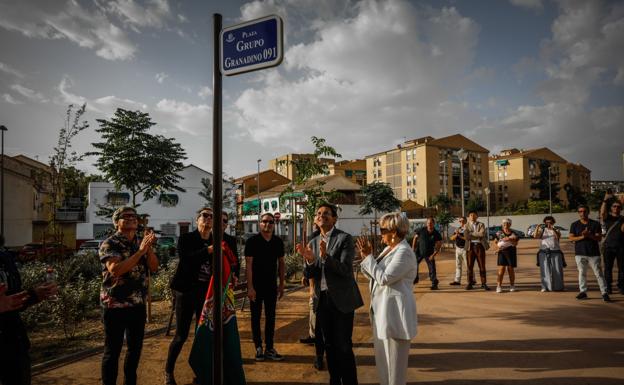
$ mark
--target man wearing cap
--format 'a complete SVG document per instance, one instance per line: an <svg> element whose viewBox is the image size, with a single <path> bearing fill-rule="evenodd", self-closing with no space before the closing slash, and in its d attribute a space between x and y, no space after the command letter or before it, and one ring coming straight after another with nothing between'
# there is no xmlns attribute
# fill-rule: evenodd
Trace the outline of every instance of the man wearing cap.
<svg viewBox="0 0 624 385"><path fill-rule="evenodd" d="M143 341L146 316L146 299L148 288L148 271L155 272L158 267L158 260L152 249L156 239L152 230L146 230L142 239L137 237L138 218L136 210L132 207L124 206L116 210L112 217L116 232L101 244L99 255L102 266L102 283L100 297L102 307L105 339L101 372L103 385L115 385L117 381L118 363L125 335L127 343L127 350L124 362L124 385L137 385L137 372Z"/></svg>

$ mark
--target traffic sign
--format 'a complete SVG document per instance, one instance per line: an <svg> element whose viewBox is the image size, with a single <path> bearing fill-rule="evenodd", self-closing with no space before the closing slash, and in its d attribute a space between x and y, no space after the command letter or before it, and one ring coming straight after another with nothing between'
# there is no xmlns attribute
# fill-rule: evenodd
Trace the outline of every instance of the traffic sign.
<svg viewBox="0 0 624 385"><path fill-rule="evenodd" d="M281 217L281 213L280 212L276 212L274 215L274 219L277 221L279 221Z"/></svg>
<svg viewBox="0 0 624 385"><path fill-rule="evenodd" d="M224 28L220 33L221 56L221 72L228 76L276 66L283 61L283 24L281 18L276 15L272 15Z"/></svg>

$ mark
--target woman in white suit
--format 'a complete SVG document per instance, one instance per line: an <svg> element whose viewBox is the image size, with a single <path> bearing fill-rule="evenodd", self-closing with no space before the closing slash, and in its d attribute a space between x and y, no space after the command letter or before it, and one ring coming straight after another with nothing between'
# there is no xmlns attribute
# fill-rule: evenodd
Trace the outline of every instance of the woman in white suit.
<svg viewBox="0 0 624 385"><path fill-rule="evenodd" d="M409 223L407 218L400 213L390 213L383 216L380 220L380 227L382 240L387 246L378 257L372 256L372 249L369 241L362 238L358 239L357 246L363 258L361 265L361 271L371 280L369 285L371 296L370 314L373 333L376 365L381 385L397 385L406 384L406 380L410 343L417 333L417 319L416 304L412 291L413 287L412 283L417 273L416 258L412 249L404 238L409 230Z"/></svg>

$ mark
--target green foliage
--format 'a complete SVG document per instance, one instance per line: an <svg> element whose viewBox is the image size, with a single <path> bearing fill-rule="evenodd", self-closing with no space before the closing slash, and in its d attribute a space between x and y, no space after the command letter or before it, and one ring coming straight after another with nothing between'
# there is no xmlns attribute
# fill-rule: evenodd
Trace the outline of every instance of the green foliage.
<svg viewBox="0 0 624 385"><path fill-rule="evenodd" d="M171 301L173 295L171 290L169 286L178 264L178 259L174 259L169 261L166 265L162 265L158 272L152 276L151 283L151 295L154 300L164 300Z"/></svg>
<svg viewBox="0 0 624 385"><path fill-rule="evenodd" d="M124 185L132 194L132 205L136 207L136 196L141 193L146 201L161 192L170 191L185 191L176 185L182 177L178 174L183 168L182 160L186 159L186 154L183 148L172 138L167 138L161 135L152 135L147 132L155 123L151 121L149 114L138 111L130 111L118 108L112 120L97 119L100 126L96 131L102 134L103 142L91 143L97 151L86 154L98 156L95 165L119 190Z"/></svg>
<svg viewBox="0 0 624 385"><path fill-rule="evenodd" d="M539 173L536 176L532 177L532 182L530 188L538 191L538 200L549 200L549 167L551 166L551 162L547 160L536 160L539 169ZM560 188L559 183L555 182L554 183L551 177L550 183L551 187L551 198L554 203L559 203L558 193Z"/></svg>
<svg viewBox="0 0 624 385"><path fill-rule="evenodd" d="M452 198L445 194L438 194L438 195L430 198L429 202L429 206L435 206L438 210L445 211L450 211L451 207L455 204L455 202Z"/></svg>
<svg viewBox="0 0 624 385"><path fill-rule="evenodd" d="M386 212L390 212L400 209L401 202L395 197L392 189L388 183L374 182L361 188L361 194L363 195L364 199L359 212L360 215L366 215L376 211Z"/></svg>
<svg viewBox="0 0 624 385"><path fill-rule="evenodd" d="M605 195L606 191L604 190L597 190L595 191L584 195L584 198L587 204L591 211L599 211L601 205Z"/></svg>
<svg viewBox="0 0 624 385"><path fill-rule="evenodd" d="M223 173L223 209L233 211L236 207L236 189L234 183L234 179L231 177L227 177L227 175ZM213 184L209 178L202 178L201 181L202 186L202 190L198 193L201 197L205 199L206 206L213 206Z"/></svg>
<svg viewBox="0 0 624 385"><path fill-rule="evenodd" d="M530 200L526 202L519 202L511 207L508 211L513 215L547 214L549 211L549 200ZM552 213L558 213L564 212L566 211L561 204L553 202L552 207Z"/></svg>
<svg viewBox="0 0 624 385"><path fill-rule="evenodd" d="M568 183L564 184L564 190L566 191L568 202L568 209L575 210L579 205L583 204L587 204L587 199L582 193L579 188Z"/></svg>
<svg viewBox="0 0 624 385"><path fill-rule="evenodd" d="M287 280L299 273L303 271L303 261L301 256L295 253L285 254L285 276Z"/></svg>
<svg viewBox="0 0 624 385"><path fill-rule="evenodd" d="M485 211L486 209L486 203L480 198L471 198L467 203L465 208L466 212L474 211L481 212Z"/></svg>

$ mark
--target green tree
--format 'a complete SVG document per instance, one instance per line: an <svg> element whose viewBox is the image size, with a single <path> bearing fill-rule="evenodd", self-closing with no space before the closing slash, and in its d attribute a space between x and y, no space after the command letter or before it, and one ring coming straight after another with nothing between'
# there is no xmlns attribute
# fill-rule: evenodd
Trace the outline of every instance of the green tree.
<svg viewBox="0 0 624 385"><path fill-rule="evenodd" d="M388 183L375 182L365 186L360 190L364 200L361 205L359 212L360 215L365 215L373 213L375 214L375 221L377 218L377 211L386 212L394 211L400 208L401 202L395 197L392 189Z"/></svg>
<svg viewBox="0 0 624 385"><path fill-rule="evenodd" d="M236 207L236 189L234 185L234 179L231 177L228 178L224 173L223 180L223 210L234 210ZM213 189L214 187L211 180L208 178L201 178L202 190L197 194L205 199L206 206L213 206Z"/></svg>
<svg viewBox="0 0 624 385"><path fill-rule="evenodd" d="M161 192L170 191L186 191L176 185L182 177L178 174L184 167L182 161L187 158L184 149L172 138L167 138L161 135L153 135L148 133L149 129L157 123L152 122L149 114L138 111L130 111L118 108L111 120L97 119L100 126L96 131L101 133L103 142L92 143L93 147L98 150L87 154L97 156L96 167L103 173L104 177L114 184L117 190L124 186L132 193L132 205L136 207L136 198L138 194L142 194L144 200L150 199Z"/></svg>
<svg viewBox="0 0 624 385"><path fill-rule="evenodd" d="M549 200L549 193L552 195L552 201L558 204L559 200L558 195L560 187L558 182L553 182L551 173L550 186L551 190L549 191L549 167L551 166L551 162L547 160L537 160L538 169L539 171L537 175L531 178L532 182L530 188L538 191L538 200Z"/></svg>
<svg viewBox="0 0 624 385"><path fill-rule="evenodd" d="M448 226L454 219L453 215L450 212L451 208L454 204L454 200L445 194L439 194L429 199L429 206L435 206L437 211L435 219L437 223L441 226L443 239L445 240L448 233Z"/></svg>
<svg viewBox="0 0 624 385"><path fill-rule="evenodd" d="M467 203L465 208L466 212L474 211L481 212L485 211L486 207L486 203L484 202L482 198L478 197L474 198L471 198Z"/></svg>
<svg viewBox="0 0 624 385"><path fill-rule="evenodd" d="M580 189L568 183L564 184L564 190L566 191L568 202L568 209L575 210L579 205L583 204L587 204L587 200L580 190Z"/></svg>

